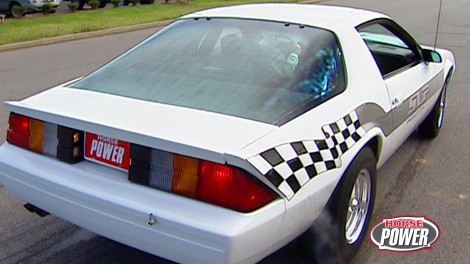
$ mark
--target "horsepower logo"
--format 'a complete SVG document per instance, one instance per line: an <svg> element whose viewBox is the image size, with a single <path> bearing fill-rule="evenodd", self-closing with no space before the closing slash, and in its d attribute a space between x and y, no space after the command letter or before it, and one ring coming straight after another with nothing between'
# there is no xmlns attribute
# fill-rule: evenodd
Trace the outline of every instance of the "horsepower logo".
<svg viewBox="0 0 470 264"><path fill-rule="evenodd" d="M109 137L95 134L87 132L85 136L85 158L95 160L112 166L120 168L124 170L128 170L130 161L130 144L127 142Z"/></svg>
<svg viewBox="0 0 470 264"><path fill-rule="evenodd" d="M379 250L383 250L403 252L417 251L423 249L432 249L432 244L437 241L440 235L440 231L437 225L430 220L424 217L402 216L403 217L389 218L385 218L380 222L374 226L370 233L370 240Z"/></svg>

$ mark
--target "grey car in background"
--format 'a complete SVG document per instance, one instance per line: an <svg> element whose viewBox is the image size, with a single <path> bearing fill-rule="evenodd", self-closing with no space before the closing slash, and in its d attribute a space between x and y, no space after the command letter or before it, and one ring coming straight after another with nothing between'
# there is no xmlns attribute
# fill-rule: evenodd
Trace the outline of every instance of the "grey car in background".
<svg viewBox="0 0 470 264"><path fill-rule="evenodd" d="M54 9L58 8L62 0L0 0L0 12L13 17L19 17L26 13L38 12L42 11L42 7L45 3L49 2ZM19 11L19 10L22 7L26 8L24 13Z"/></svg>

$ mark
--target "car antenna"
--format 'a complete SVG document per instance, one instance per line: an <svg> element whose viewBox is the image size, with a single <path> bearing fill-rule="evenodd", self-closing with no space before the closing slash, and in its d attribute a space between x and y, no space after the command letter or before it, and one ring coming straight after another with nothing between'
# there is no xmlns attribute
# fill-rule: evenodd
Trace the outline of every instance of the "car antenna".
<svg viewBox="0 0 470 264"><path fill-rule="evenodd" d="M436 50L437 43L438 39L439 28L440 24L441 13L443 0L440 0L439 12L438 15L437 26L435 38L434 43L434 50Z"/></svg>

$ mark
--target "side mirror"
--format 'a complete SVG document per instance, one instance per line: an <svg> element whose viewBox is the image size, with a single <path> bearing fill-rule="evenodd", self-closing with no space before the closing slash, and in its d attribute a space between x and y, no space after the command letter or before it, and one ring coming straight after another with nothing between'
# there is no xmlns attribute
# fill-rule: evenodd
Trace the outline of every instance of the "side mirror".
<svg viewBox="0 0 470 264"><path fill-rule="evenodd" d="M422 52L423 57L426 62L440 63L442 62L442 58L440 54L436 51L435 50L423 49Z"/></svg>

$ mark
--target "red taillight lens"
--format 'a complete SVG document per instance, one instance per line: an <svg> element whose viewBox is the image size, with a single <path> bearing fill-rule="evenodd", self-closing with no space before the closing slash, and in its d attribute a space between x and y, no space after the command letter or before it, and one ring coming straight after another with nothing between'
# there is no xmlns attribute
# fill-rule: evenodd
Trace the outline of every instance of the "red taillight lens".
<svg viewBox="0 0 470 264"><path fill-rule="evenodd" d="M13 113L11 113L9 120L9 128L7 132L7 141L11 143L19 146L24 148L28 148L29 140L29 118L25 116Z"/></svg>
<svg viewBox="0 0 470 264"><path fill-rule="evenodd" d="M10 128L12 130L18 133L24 134L25 135L29 135L29 118L25 116L14 113L11 113L9 120Z"/></svg>
<svg viewBox="0 0 470 264"><path fill-rule="evenodd" d="M201 161L199 169L200 180L198 186L197 197L201 200L229 208L244 212L248 212L257 209L275 199L273 192L258 182L241 170L227 165L215 163L207 161Z"/></svg>
<svg viewBox="0 0 470 264"><path fill-rule="evenodd" d="M50 156L55 157L60 160L70 163L74 163L83 160L83 132L36 119L11 112L9 120L9 128L7 132L7 141L10 143L26 149Z"/></svg>

